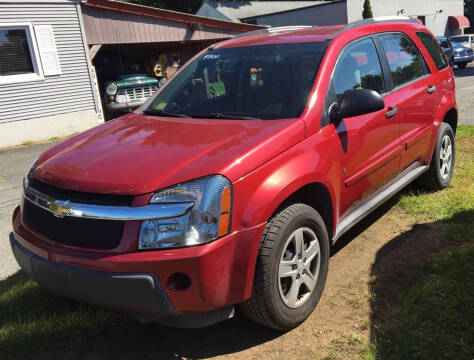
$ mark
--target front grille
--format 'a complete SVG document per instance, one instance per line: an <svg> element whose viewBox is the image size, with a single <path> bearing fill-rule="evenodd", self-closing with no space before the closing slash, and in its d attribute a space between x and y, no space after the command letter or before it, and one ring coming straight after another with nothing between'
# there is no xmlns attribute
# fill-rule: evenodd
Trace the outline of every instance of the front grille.
<svg viewBox="0 0 474 360"><path fill-rule="evenodd" d="M66 216L62 218L57 217L52 213L39 207L25 199L23 209L23 219L26 225L54 241L59 243L73 246L100 249L111 249L116 248L119 244L122 236L125 223L124 221L114 221L90 219ZM69 200L73 202L93 204L127 206L131 205L133 198L132 196L126 196L103 194L94 194L82 192L66 190L54 187L33 179L30 179L29 186L42 193L58 200Z"/></svg>
<svg viewBox="0 0 474 360"><path fill-rule="evenodd" d="M116 98L117 102L131 102L144 100L148 99L152 94L158 90L158 86L146 86L142 87L139 87L122 89L118 90Z"/></svg>
<svg viewBox="0 0 474 360"><path fill-rule="evenodd" d="M88 219L69 217L58 218L51 213L33 204L29 201L25 199L23 209L23 218L26 224L34 230L44 235L54 241L63 244L82 247L101 249L113 249L119 245L123 231L124 225L124 221L111 221Z"/></svg>

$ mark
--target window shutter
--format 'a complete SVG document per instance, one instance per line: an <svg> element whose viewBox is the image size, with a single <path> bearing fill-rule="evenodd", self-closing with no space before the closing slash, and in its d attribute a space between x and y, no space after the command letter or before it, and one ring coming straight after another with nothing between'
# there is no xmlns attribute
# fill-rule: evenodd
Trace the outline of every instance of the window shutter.
<svg viewBox="0 0 474 360"><path fill-rule="evenodd" d="M43 70L45 76L56 75L61 73L54 37L53 30L51 25L38 25L34 27Z"/></svg>

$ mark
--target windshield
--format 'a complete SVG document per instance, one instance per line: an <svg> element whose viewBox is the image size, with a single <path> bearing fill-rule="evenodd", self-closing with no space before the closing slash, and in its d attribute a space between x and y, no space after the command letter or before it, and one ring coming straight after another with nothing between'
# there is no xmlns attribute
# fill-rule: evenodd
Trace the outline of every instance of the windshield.
<svg viewBox="0 0 474 360"><path fill-rule="evenodd" d="M210 49L192 62L171 80L169 84L153 100L144 113L151 115L232 119L274 119L299 117L304 109L323 55L328 45L326 41L311 43L294 43L265 45L219 49Z"/></svg>

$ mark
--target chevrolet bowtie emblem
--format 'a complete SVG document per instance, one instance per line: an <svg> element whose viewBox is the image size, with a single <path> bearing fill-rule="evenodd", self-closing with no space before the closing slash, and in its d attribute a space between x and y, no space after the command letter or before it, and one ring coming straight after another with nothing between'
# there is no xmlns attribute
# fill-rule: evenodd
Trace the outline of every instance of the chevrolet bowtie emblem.
<svg viewBox="0 0 474 360"><path fill-rule="evenodd" d="M71 210L69 206L68 205L69 202L67 201L63 203L61 203L53 202L49 204L49 208L54 214L54 216L62 218L65 215L69 214L70 210Z"/></svg>

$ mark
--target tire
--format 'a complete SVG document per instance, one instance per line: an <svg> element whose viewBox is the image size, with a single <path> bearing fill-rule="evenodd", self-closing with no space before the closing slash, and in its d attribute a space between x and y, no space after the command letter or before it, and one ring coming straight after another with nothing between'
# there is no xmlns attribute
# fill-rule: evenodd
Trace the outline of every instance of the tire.
<svg viewBox="0 0 474 360"><path fill-rule="evenodd" d="M251 320L264 326L281 330L289 330L301 324L312 312L318 303L324 288L327 276L329 256L329 241L327 231L323 220L317 211L305 204L293 204L275 215L268 223L263 233L256 265L252 294L250 298L240 306L245 315ZM298 239L303 239L300 254L301 256L296 255ZM279 276L288 270L291 275ZM309 283L314 287L309 291Z"/></svg>
<svg viewBox="0 0 474 360"><path fill-rule="evenodd" d="M461 63L458 63L457 66L462 69L466 67L467 65L467 63L465 62Z"/></svg>
<svg viewBox="0 0 474 360"><path fill-rule="evenodd" d="M446 122L441 123L429 169L420 179L425 188L432 191L442 190L448 186L453 175L455 162L455 146L454 133L452 127ZM450 154L447 149L449 144L451 149Z"/></svg>

